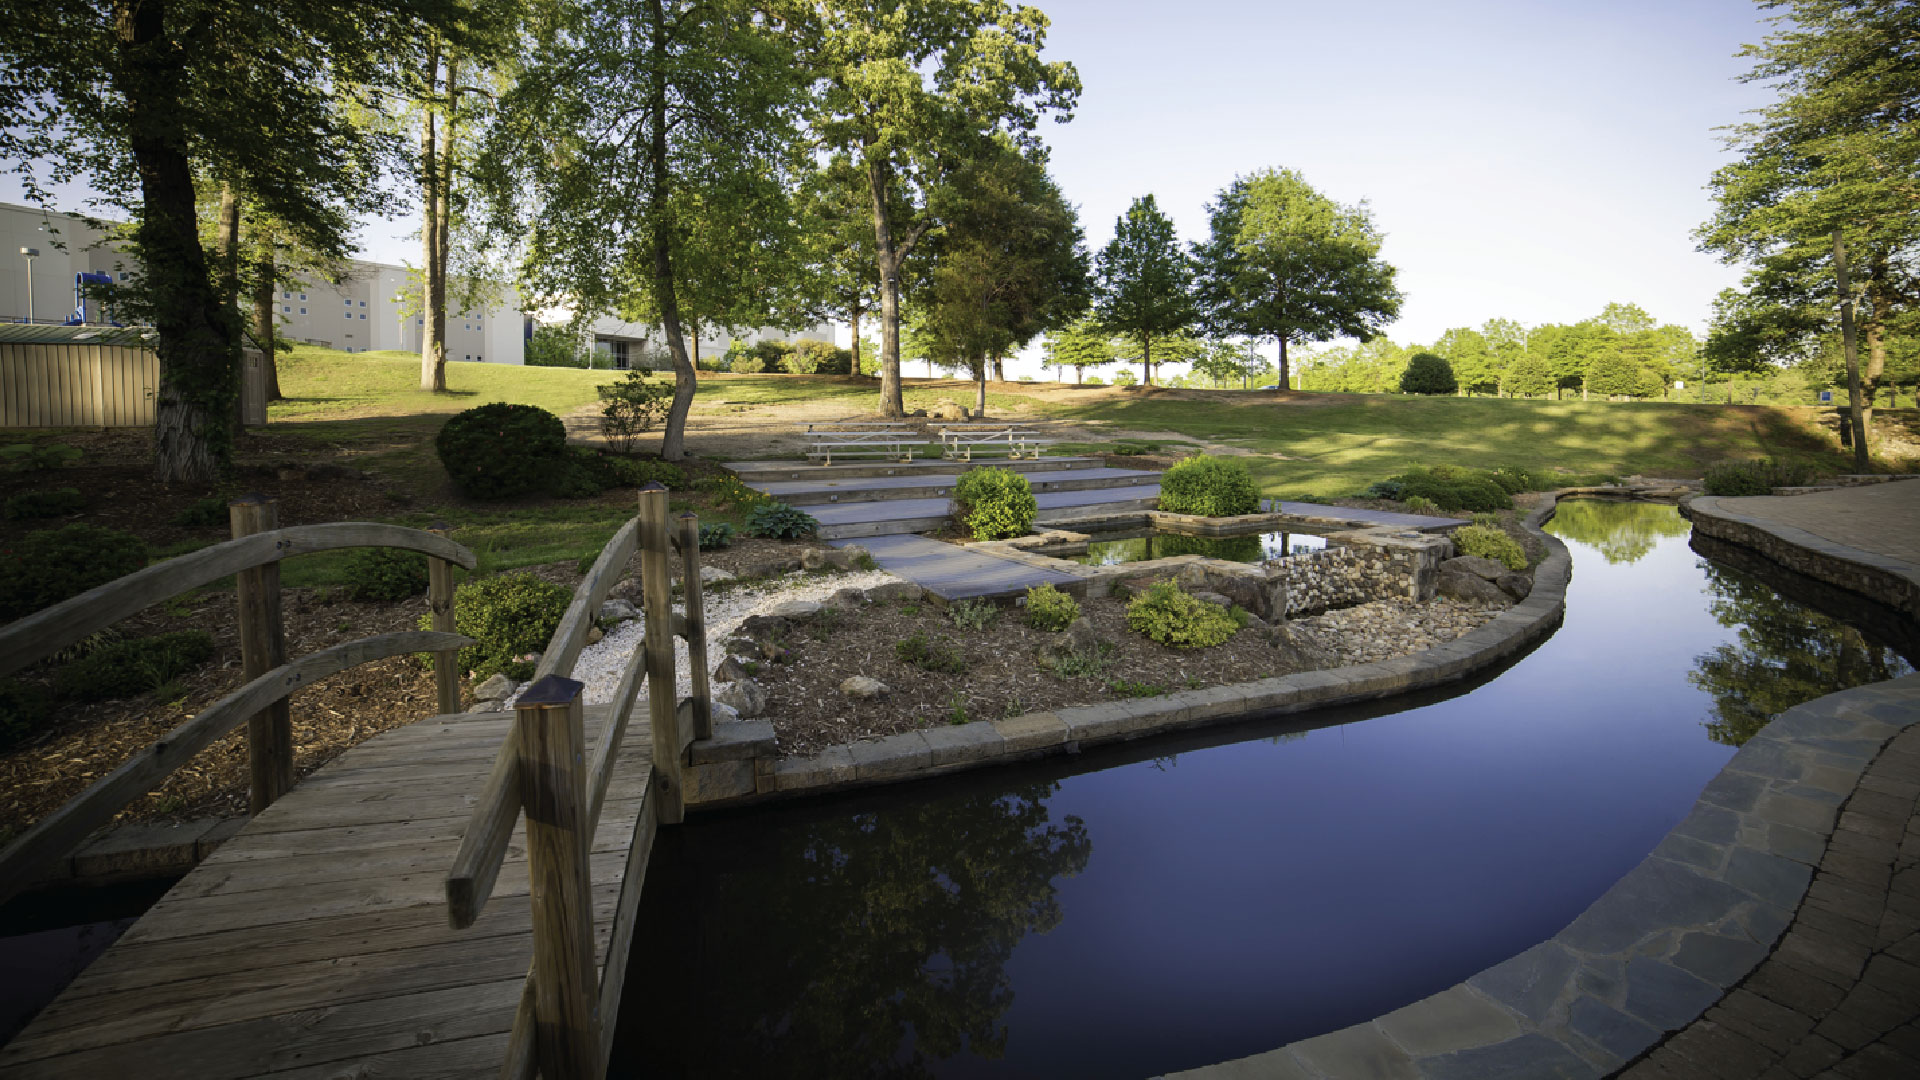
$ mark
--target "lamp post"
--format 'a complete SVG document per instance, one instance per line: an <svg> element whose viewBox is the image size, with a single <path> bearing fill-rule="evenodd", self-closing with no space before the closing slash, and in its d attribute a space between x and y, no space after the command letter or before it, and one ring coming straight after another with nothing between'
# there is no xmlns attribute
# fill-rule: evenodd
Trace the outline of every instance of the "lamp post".
<svg viewBox="0 0 1920 1080"><path fill-rule="evenodd" d="M34 295L33 290L33 260L41 254L37 248L24 246L19 249L20 253L27 261L28 309L28 324L32 325L35 321Z"/></svg>

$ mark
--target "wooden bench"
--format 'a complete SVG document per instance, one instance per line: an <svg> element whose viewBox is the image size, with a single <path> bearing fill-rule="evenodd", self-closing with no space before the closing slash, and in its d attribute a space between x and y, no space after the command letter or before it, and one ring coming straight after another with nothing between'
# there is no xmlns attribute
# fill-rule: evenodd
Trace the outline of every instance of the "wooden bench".
<svg viewBox="0 0 1920 1080"><path fill-rule="evenodd" d="M976 454L1004 454L1010 458L1028 457L1039 458L1045 446L1058 440L1043 438L1040 432L1031 428L1010 424L974 423L940 425L938 431L943 447L943 458L969 460Z"/></svg>

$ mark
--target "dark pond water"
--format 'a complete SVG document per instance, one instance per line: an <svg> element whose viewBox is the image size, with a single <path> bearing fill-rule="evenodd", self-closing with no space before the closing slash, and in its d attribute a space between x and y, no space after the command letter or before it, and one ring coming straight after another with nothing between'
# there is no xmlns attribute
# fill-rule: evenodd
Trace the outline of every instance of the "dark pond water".
<svg viewBox="0 0 1920 1080"><path fill-rule="evenodd" d="M117 938L170 887L175 879L161 879L126 885L81 889L55 889L26 894L0 905L0 1044L4 1044Z"/></svg>
<svg viewBox="0 0 1920 1080"><path fill-rule="evenodd" d="M1688 810L1702 786L1768 715L1824 692L1912 670L1893 650L1689 549L1686 523L1667 504L1566 502L1553 526L1574 552L1566 625L1524 658L1450 695L1217 729L897 790L712 818L662 833L649 872L613 1073L692 1077L1140 1077L1255 1053L1369 1018L1437 991L1552 935L1644 856Z"/></svg>
<svg viewBox="0 0 1920 1080"><path fill-rule="evenodd" d="M1313 533L1277 532L1226 537L1194 537L1154 531L1107 534L1092 534L1087 554L1071 560L1087 565L1100 566L1137 562L1188 554L1200 555L1230 561L1253 563L1325 548L1325 537Z"/></svg>

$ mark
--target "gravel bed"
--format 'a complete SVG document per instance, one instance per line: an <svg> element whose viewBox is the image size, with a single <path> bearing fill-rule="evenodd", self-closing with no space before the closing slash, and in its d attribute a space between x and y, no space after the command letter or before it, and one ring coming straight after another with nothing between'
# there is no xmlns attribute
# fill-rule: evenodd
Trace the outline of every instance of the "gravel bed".
<svg viewBox="0 0 1920 1080"><path fill-rule="evenodd" d="M863 589L904 580L884 570L821 574L796 571L779 577L729 586L721 592L709 586L705 599L710 665L716 665L725 657L722 644L740 623L750 615L767 613L777 604L793 600L824 601L843 588ZM641 617L619 624L600 641L583 649L571 676L585 684L584 699L589 706L612 703L629 660L643 643L645 618ZM692 692L690 653L684 643L676 642L677 696L684 697Z"/></svg>
<svg viewBox="0 0 1920 1080"><path fill-rule="evenodd" d="M1509 606L1504 604L1472 604L1437 596L1424 604L1405 600L1382 600L1294 620L1290 625L1313 633L1315 640L1334 652L1344 666L1395 658L1449 642L1495 618Z"/></svg>

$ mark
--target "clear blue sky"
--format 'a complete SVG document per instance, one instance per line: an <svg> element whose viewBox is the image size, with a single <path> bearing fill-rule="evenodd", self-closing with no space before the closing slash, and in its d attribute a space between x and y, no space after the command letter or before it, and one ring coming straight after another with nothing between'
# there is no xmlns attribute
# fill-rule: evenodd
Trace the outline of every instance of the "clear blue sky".
<svg viewBox="0 0 1920 1080"><path fill-rule="evenodd" d="M1206 232L1205 202L1236 175L1271 165L1296 169L1322 192L1344 203L1368 200L1408 300L1390 338L1428 344L1445 329L1505 316L1529 325L1589 318L1610 301L1635 301L1661 320L1704 330L1714 294L1737 281L1738 272L1695 250L1691 232L1708 214L1707 178L1727 157L1714 130L1769 99L1767 89L1735 81L1750 65L1734 53L1766 32L1752 0L1628 0L1601 4L1394 0L1347 3L1103 0L1039 0L1053 22L1047 55L1075 63L1086 86L1071 124L1042 123L1056 178L1080 210L1090 246L1098 250L1133 197L1152 192L1189 241ZM418 262L409 221L369 223L360 236L365 256L384 262ZM18 202L17 185L8 181L0 197Z"/></svg>

